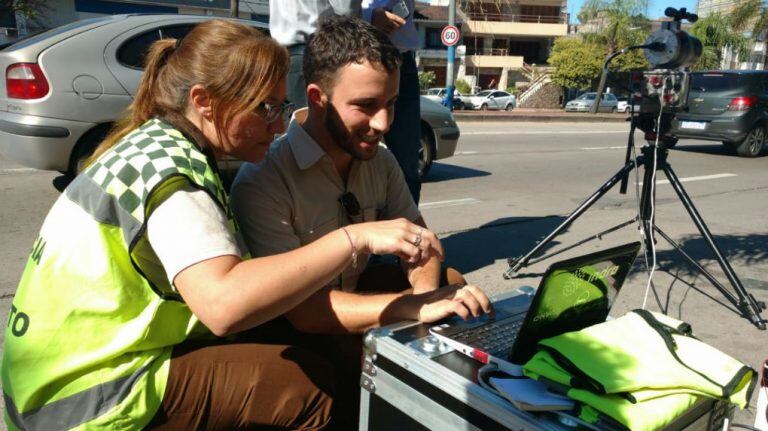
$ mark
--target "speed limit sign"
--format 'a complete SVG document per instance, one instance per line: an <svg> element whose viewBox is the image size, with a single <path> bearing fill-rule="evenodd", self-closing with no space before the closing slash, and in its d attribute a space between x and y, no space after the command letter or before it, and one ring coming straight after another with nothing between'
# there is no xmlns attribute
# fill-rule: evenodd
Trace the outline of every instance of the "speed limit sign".
<svg viewBox="0 0 768 431"><path fill-rule="evenodd" d="M442 43L446 46L452 46L457 44L459 40L460 35L459 30L456 26L449 25L444 27L441 33L441 39Z"/></svg>

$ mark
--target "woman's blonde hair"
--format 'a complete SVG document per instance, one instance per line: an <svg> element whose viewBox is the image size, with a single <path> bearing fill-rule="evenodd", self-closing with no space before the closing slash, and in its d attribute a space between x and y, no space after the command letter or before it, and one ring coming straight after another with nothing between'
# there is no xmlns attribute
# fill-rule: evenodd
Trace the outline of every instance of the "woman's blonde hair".
<svg viewBox="0 0 768 431"><path fill-rule="evenodd" d="M119 120L105 139L82 166L88 166L130 132L154 117L163 117L205 147L209 145L200 132L184 115L187 109L189 91L196 84L202 85L211 97L211 111L219 142L228 143L226 132L234 117L242 113L256 109L268 96L278 82L286 76L289 65L289 58L286 49L254 27L226 20L211 20L199 24L182 39L163 39L152 44L146 57L145 69L134 100L127 109L127 114Z"/></svg>

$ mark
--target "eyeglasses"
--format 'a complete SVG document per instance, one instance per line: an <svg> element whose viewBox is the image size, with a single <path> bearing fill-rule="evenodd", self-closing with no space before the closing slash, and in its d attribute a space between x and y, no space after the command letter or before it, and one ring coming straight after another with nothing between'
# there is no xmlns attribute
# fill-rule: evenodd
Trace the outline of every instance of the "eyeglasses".
<svg viewBox="0 0 768 431"><path fill-rule="evenodd" d="M295 108L294 104L286 100L279 104L272 104L262 101L254 112L261 117L268 123L272 123L282 116L283 120L287 123Z"/></svg>
<svg viewBox="0 0 768 431"><path fill-rule="evenodd" d="M351 223L355 223L363 220L355 220L355 218L361 218L362 212L359 202L354 194L350 192L344 192L338 199L348 219Z"/></svg>

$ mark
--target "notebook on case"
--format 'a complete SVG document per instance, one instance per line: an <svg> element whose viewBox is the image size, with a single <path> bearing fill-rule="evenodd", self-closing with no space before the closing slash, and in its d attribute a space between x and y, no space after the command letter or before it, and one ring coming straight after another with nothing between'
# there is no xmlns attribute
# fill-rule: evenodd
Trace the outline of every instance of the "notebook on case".
<svg viewBox="0 0 768 431"><path fill-rule="evenodd" d="M532 357L540 340L567 332L579 330L605 320L628 273L631 269L640 248L639 241L594 253L554 263L545 272L528 307L515 307L501 303L496 306L494 318L486 316L466 321L456 319L430 328L430 333L453 348L484 363L494 363L502 370L514 375L520 375L520 366Z"/></svg>

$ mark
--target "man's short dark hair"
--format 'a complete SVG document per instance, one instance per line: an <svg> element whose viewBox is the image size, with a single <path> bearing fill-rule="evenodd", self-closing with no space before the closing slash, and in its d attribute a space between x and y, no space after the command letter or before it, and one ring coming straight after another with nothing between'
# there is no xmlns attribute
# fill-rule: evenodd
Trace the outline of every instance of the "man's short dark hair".
<svg viewBox="0 0 768 431"><path fill-rule="evenodd" d="M389 72L397 71L401 62L399 51L391 42L386 34L377 29L369 23L360 19L341 16L330 16L320 22L315 33L308 38L303 59L303 73L306 82L318 84L323 90L328 90L332 85L336 72L348 64L356 63L361 64L367 61L375 66L379 65Z"/></svg>

